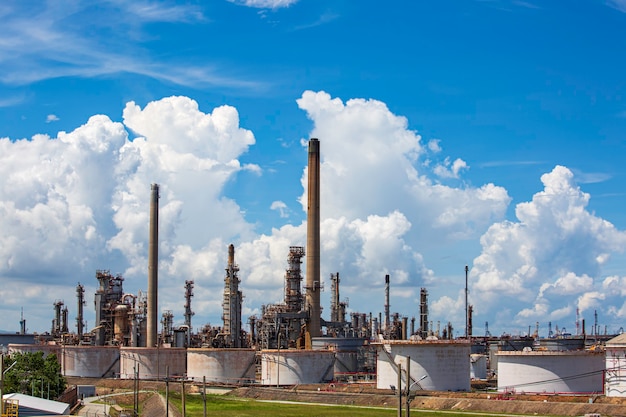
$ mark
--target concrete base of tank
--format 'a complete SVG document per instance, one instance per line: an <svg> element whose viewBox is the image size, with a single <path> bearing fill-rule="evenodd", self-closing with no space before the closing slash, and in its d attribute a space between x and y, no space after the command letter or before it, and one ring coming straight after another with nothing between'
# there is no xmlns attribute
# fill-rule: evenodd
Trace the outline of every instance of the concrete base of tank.
<svg viewBox="0 0 626 417"><path fill-rule="evenodd" d="M169 348L161 347L157 348L139 347L120 347L120 379L134 379L137 373L139 379L161 380L165 378L181 377L185 375L186 371L186 349L182 348Z"/></svg>
<svg viewBox="0 0 626 417"><path fill-rule="evenodd" d="M261 350L261 379L260 383L263 385L294 385L301 384L318 383L332 380L334 377L333 369L335 360L334 352L330 351L316 350L297 350L286 349L282 350Z"/></svg>
<svg viewBox="0 0 626 417"><path fill-rule="evenodd" d="M46 357L49 354L55 354L61 366L61 371L64 376L77 377L92 377L96 378L109 377L117 377L120 371L120 355L119 348L114 346L47 345L36 345L9 345L9 353L18 352L22 353L42 351Z"/></svg>
<svg viewBox="0 0 626 417"><path fill-rule="evenodd" d="M197 382L202 382L204 378L208 382L214 382L236 384L253 382L255 378L255 360L256 351L253 349L221 349L199 348L191 348L187 350L187 376Z"/></svg>

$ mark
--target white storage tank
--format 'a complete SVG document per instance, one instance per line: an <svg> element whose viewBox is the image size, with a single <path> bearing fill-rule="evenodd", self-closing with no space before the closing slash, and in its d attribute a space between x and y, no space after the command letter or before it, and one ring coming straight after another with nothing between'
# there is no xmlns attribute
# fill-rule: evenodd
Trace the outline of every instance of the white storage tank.
<svg viewBox="0 0 626 417"><path fill-rule="evenodd" d="M410 358L410 379L411 390L418 390L455 391L470 391L470 356L471 346L468 341L435 340L431 341L414 341L394 340L373 343L377 352L377 389L388 389L392 386L406 390L406 378L407 358ZM398 387L397 363L402 365L402 387Z"/></svg>
<svg viewBox="0 0 626 417"><path fill-rule="evenodd" d="M204 377L207 382L215 382L233 384L249 383L255 380L255 358L256 351L253 349L221 349L199 348L192 348L187 350L187 376L197 382L202 382Z"/></svg>
<svg viewBox="0 0 626 417"><path fill-rule="evenodd" d="M605 384L605 395L613 397L626 397L626 332L607 341L605 345L605 365L606 369Z"/></svg>
<svg viewBox="0 0 626 417"><path fill-rule="evenodd" d="M503 392L587 394L604 392L603 380L605 364L604 357L604 352L596 351L537 351L528 350L518 351L498 352L498 391Z"/></svg>
<svg viewBox="0 0 626 417"><path fill-rule="evenodd" d="M335 357L333 351L313 350L301 350L283 349L279 350L261 350L261 385L292 385L318 383L332 380L334 376L333 370Z"/></svg>
<svg viewBox="0 0 626 417"><path fill-rule="evenodd" d="M362 338L321 337L312 338L312 350L330 350L335 352L335 356L334 373L337 378L342 375L356 374L359 370L359 352L364 346L366 339Z"/></svg>
<svg viewBox="0 0 626 417"><path fill-rule="evenodd" d="M160 380L166 377L181 377L185 375L186 371L186 349L182 348L173 348L161 347L157 348L147 347L120 347L120 379L134 379L137 365L139 370L138 375L140 379L155 379Z"/></svg>
<svg viewBox="0 0 626 417"><path fill-rule="evenodd" d="M9 345L9 353L18 352L22 353L42 351L46 357L49 354L55 354L61 366L61 371L64 376L77 377L93 377L97 378L108 377L117 377L120 371L120 357L119 348L114 346L47 345L36 345Z"/></svg>
<svg viewBox="0 0 626 417"><path fill-rule="evenodd" d="M470 354L470 375L471 379L486 380L487 378L487 356L482 354Z"/></svg>

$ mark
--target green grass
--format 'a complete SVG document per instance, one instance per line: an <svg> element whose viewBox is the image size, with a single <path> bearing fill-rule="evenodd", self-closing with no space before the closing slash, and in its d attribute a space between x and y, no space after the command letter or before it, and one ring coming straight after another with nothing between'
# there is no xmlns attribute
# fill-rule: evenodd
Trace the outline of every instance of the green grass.
<svg viewBox="0 0 626 417"><path fill-rule="evenodd" d="M365 409L342 406L330 406L290 403L289 404L230 398L221 396L207 395L207 416L234 417L276 417L299 416L305 417L324 416L393 416L398 413L393 409ZM203 417L203 402L200 395L187 396L186 403L187 417ZM182 406L180 396L170 396L170 400L180 410Z"/></svg>
<svg viewBox="0 0 626 417"><path fill-rule="evenodd" d="M371 408L348 406L334 406L310 404L266 402L244 399L240 399L218 395L207 395L207 416L232 417L290 417L294 416L305 417L315 417L356 416L360 417L397 416L397 408ZM423 410L411 409L411 416L448 417L464 417L480 415L494 417L503 416L503 414L471 413ZM188 395L186 399L186 417L203 417L203 402L200 395ZM170 393L170 402L182 411L182 405L180 393ZM403 417L406 411L403 410Z"/></svg>

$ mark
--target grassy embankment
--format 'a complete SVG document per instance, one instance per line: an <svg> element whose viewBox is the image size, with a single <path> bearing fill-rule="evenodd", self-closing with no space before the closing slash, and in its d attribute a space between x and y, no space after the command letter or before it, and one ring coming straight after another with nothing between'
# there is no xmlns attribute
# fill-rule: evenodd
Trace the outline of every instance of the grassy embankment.
<svg viewBox="0 0 626 417"><path fill-rule="evenodd" d="M373 408L349 406L334 406L310 404L266 402L228 397L220 395L207 395L207 416L232 417L289 417L294 416L307 417L356 416L360 417L393 416L397 415L397 408ZM187 395L186 400L186 417L203 417L205 412L201 395ZM426 414L431 417L467 417L468 413L443 411L428 411L412 409L412 415L422 415ZM178 410L182 410L182 403L180 393L170 393L170 401ZM132 404L118 404L127 409L132 409ZM500 414L483 414L492 417L503 416ZM115 412L110 414L115 417ZM469 413L475 415L477 413Z"/></svg>

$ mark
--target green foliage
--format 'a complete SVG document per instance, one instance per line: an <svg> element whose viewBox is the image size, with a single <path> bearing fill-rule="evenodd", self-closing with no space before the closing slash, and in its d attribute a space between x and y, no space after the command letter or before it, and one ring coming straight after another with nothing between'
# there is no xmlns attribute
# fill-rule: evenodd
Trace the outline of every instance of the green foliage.
<svg viewBox="0 0 626 417"><path fill-rule="evenodd" d="M4 376L4 393L21 393L34 396L52 399L56 399L65 389L67 384L66 380L61 373L61 367L55 354L50 354L44 357L44 352L39 352L15 353L4 358L4 369L7 370Z"/></svg>

